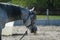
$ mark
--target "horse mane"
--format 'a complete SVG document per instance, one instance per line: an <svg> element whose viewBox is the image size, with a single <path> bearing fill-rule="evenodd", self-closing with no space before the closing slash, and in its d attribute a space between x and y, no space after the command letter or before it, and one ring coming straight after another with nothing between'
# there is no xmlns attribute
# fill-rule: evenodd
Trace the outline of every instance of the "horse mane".
<svg viewBox="0 0 60 40"><path fill-rule="evenodd" d="M2 3L0 1L0 8L1 8L7 12L7 17L8 15L9 20L12 19L11 21L14 20L12 21L20 19L21 17L20 18L21 14L21 7L14 4Z"/></svg>
<svg viewBox="0 0 60 40"><path fill-rule="evenodd" d="M15 4L9 3L0 2L0 4L4 5L8 5L20 7L20 6Z"/></svg>

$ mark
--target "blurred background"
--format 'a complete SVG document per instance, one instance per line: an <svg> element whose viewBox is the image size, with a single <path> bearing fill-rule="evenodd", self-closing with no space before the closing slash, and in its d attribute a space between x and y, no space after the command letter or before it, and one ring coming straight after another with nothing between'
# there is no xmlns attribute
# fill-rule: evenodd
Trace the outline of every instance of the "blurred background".
<svg viewBox="0 0 60 40"><path fill-rule="evenodd" d="M20 6L21 7L27 8L30 9L34 7L35 7L34 13L35 11L36 14L36 20L37 18L36 23L38 25L53 25L60 26L60 0L0 0L0 2L3 2L15 4ZM17 23L16 21L15 25Z"/></svg>

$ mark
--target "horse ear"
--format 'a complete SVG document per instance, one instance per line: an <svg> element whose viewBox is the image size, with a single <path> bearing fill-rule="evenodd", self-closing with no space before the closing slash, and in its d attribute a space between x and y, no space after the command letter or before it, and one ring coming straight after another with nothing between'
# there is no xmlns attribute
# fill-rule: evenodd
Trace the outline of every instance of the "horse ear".
<svg viewBox="0 0 60 40"><path fill-rule="evenodd" d="M34 11L35 7L34 6L31 10L30 8L30 11Z"/></svg>

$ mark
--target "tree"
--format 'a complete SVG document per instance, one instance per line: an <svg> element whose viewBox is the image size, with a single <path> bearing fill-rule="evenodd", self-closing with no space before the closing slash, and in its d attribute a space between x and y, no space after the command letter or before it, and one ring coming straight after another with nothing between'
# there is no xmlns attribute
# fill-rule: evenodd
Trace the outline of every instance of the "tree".
<svg viewBox="0 0 60 40"><path fill-rule="evenodd" d="M12 0L0 0L0 2L10 2Z"/></svg>

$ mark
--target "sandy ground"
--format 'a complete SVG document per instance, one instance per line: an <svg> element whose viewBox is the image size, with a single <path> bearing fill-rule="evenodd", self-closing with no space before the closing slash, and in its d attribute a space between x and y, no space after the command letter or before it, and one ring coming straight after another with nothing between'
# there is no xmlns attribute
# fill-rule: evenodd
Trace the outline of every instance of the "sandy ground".
<svg viewBox="0 0 60 40"><path fill-rule="evenodd" d="M21 39L24 40L60 40L60 26L37 26L38 30L36 35L33 34L29 32L29 29L28 31L28 35L26 35ZM28 28L26 28L22 26L23 27L14 27L13 30L13 34L17 34L16 35L6 36L2 36L2 40L20 40L20 39L24 33L27 29ZM26 30L25 31L25 29L26 29Z"/></svg>

